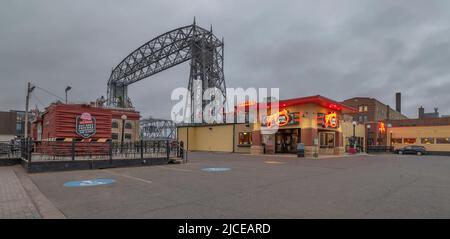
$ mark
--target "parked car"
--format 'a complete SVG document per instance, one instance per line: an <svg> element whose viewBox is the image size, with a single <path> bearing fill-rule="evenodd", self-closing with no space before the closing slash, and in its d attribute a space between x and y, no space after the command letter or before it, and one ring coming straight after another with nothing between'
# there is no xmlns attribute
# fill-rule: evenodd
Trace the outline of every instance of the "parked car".
<svg viewBox="0 0 450 239"><path fill-rule="evenodd" d="M402 147L404 148L399 148L395 150L395 153L402 154L411 154L420 155L424 155L428 153L425 148L426 147L414 145L409 145L411 146Z"/></svg>

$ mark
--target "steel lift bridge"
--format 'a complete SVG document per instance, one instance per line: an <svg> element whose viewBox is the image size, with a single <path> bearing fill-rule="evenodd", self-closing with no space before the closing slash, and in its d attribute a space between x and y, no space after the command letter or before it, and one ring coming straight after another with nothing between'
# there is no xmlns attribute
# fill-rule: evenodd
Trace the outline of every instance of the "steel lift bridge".
<svg viewBox="0 0 450 239"><path fill-rule="evenodd" d="M144 44L131 53L124 59L113 69L108 82L107 105L111 107L132 108L131 100L128 96L128 86L136 82L182 63L190 60L190 70L188 88L192 102L196 99L201 99L204 91L208 88L215 87L220 90L224 98L226 97L226 90L223 67L224 49L223 39L219 40L212 32L212 26L209 31L199 26L197 26L194 19L193 25L184 26L165 33L155 38ZM202 90L201 95L194 95L194 80L200 80L202 84ZM193 123L194 115L194 110L192 110L190 118ZM208 101L202 101L202 107L204 108Z"/></svg>
<svg viewBox="0 0 450 239"><path fill-rule="evenodd" d="M176 140L176 126L174 122L170 120L162 119L158 119L150 117L140 121L140 129L141 139L146 140L152 139L161 140Z"/></svg>

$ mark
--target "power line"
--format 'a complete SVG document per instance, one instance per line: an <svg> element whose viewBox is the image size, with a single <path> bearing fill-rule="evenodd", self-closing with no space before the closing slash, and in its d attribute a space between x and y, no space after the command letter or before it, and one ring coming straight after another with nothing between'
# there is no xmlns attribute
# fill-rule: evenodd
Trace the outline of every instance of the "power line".
<svg viewBox="0 0 450 239"><path fill-rule="evenodd" d="M39 101L39 99L35 93L33 92L32 91L32 96L36 99L41 106L45 108L45 106L42 102L40 99Z"/></svg>
<svg viewBox="0 0 450 239"><path fill-rule="evenodd" d="M65 101L65 99L53 93L38 86L33 84L33 86L34 86L39 89L45 92L46 92L46 93L58 98L59 99L63 101Z"/></svg>

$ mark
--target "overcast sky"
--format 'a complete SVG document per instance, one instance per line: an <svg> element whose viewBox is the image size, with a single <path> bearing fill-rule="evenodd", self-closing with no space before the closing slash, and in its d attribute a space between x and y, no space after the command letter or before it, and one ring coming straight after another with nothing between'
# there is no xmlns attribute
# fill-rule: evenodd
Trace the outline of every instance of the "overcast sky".
<svg viewBox="0 0 450 239"><path fill-rule="evenodd" d="M225 38L225 75L227 87L279 87L281 99L319 94L339 101L356 96L374 97L385 103L395 107L395 92L402 91L403 112L410 117L417 117L417 108L422 105L429 111L438 106L442 114L450 114L450 1L374 0L286 1L198 0L124 1L2 0L0 7L0 110L24 109L26 85L29 81L64 98L64 89L68 84L73 88L69 95L69 100L78 102L89 101L106 94L107 82L111 69L136 48L160 34L178 27L191 24L195 15L197 24L207 29L212 24L216 36ZM168 117L173 104L170 100L171 89L187 86L189 71L188 62L129 86L129 94L135 107L143 116ZM32 106L38 105L41 110L57 98L37 89L32 97Z"/></svg>

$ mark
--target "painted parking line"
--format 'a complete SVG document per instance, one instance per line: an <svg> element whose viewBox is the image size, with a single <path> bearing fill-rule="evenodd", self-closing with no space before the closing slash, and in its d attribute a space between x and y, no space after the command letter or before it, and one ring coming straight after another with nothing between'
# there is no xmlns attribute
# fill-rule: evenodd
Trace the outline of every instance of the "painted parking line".
<svg viewBox="0 0 450 239"><path fill-rule="evenodd" d="M131 179L143 182L149 184L153 183L152 182L152 181L141 178L128 175L125 174L121 174L113 171L108 170L105 170L105 172L110 173L110 174L122 177Z"/></svg>
<svg viewBox="0 0 450 239"><path fill-rule="evenodd" d="M198 172L196 171L187 169L183 169L174 167L162 166L153 166L156 167L161 168L169 170L179 171L186 172Z"/></svg>

